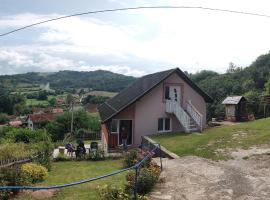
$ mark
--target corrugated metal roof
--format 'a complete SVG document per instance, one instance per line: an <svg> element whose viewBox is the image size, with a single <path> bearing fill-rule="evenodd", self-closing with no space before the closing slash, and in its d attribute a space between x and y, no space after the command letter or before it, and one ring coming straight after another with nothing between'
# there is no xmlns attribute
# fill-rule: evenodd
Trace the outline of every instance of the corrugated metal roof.
<svg viewBox="0 0 270 200"><path fill-rule="evenodd" d="M245 97L242 96L229 96L227 97L223 100L222 104L230 104L234 105L238 104L241 100L241 99Z"/></svg>

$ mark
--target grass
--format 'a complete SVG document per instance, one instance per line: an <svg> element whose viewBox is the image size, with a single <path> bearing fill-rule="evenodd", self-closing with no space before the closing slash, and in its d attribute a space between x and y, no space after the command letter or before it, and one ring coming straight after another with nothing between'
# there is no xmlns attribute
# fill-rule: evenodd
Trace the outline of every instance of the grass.
<svg viewBox="0 0 270 200"><path fill-rule="evenodd" d="M118 93L114 92L102 91L100 91L95 90L88 93L90 95L97 96L101 96L112 97L116 95Z"/></svg>
<svg viewBox="0 0 270 200"><path fill-rule="evenodd" d="M27 105L30 106L40 106L38 105L47 106L49 105L49 102L46 100L42 100L32 99L27 99L26 102Z"/></svg>
<svg viewBox="0 0 270 200"><path fill-rule="evenodd" d="M217 127L218 128L211 128L204 131L201 135L197 134L177 133L162 134L151 136L152 139L158 142L166 148L180 156L193 155L211 159L216 160L225 160L230 158L230 156L226 150L230 148L234 149L239 148L246 149L252 146L270 143L270 117L265 119L257 120L252 122L248 122L242 123L238 125Z"/></svg>
<svg viewBox="0 0 270 200"><path fill-rule="evenodd" d="M122 159L117 160L93 161L77 161L57 162L53 163L52 170L49 174L45 181L38 185L52 185L68 183L85 179L88 179L118 170L122 168ZM83 200L93 200L100 199L96 188L105 184L107 184L119 186L123 186L125 183L125 174L119 174L114 176L106 178L105 179L83 184L62 189L61 188L53 198L49 198L49 200L72 200L76 199ZM34 200L34 198L28 195L24 194L17 197L16 200Z"/></svg>

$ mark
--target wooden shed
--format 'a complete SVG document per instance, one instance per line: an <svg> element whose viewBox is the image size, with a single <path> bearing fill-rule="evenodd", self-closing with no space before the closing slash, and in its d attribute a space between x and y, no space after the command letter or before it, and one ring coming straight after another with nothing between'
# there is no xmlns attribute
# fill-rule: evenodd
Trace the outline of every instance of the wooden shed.
<svg viewBox="0 0 270 200"><path fill-rule="evenodd" d="M225 120L232 121L232 122L239 121L243 121L247 120L248 117L247 112L247 100L242 96L229 96L221 103L225 105Z"/></svg>

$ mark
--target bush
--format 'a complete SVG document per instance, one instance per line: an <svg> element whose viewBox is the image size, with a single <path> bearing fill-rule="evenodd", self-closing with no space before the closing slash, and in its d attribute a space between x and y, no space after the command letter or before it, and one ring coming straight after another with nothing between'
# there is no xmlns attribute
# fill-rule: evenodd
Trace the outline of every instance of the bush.
<svg viewBox="0 0 270 200"><path fill-rule="evenodd" d="M54 161L57 162L67 161L71 161L72 159L73 158L66 156L68 155L59 154L55 159L54 157Z"/></svg>
<svg viewBox="0 0 270 200"><path fill-rule="evenodd" d="M94 161L103 160L105 159L104 151L98 150L93 150L91 151L90 151L89 155L89 159Z"/></svg>
<svg viewBox="0 0 270 200"><path fill-rule="evenodd" d="M0 185L4 186L5 185L10 185L15 186L26 185L30 184L29 180L23 176L23 174L20 168L15 166L16 167L2 168L0 170ZM11 195L15 195L20 191L16 190L0 190L0 199L3 200L8 200Z"/></svg>
<svg viewBox="0 0 270 200"><path fill-rule="evenodd" d="M9 117L8 119L7 115L3 114L0 114L0 124L5 124L9 122Z"/></svg>
<svg viewBox="0 0 270 200"><path fill-rule="evenodd" d="M100 196L102 200L128 200L130 199L128 194L126 194L123 188L119 188L112 186L105 185L102 187L98 187L98 191Z"/></svg>
<svg viewBox="0 0 270 200"><path fill-rule="evenodd" d="M24 178L32 183L36 183L44 180L44 179L48 174L48 170L44 167L38 164L32 163L26 163L21 166L21 170Z"/></svg>
<svg viewBox="0 0 270 200"><path fill-rule="evenodd" d="M125 168L133 166L137 163L143 160L147 155L151 155L152 153L150 151L140 150L141 151L137 150L132 150L128 152L124 155L124 162L123 160L124 164L123 162L124 168ZM142 165L142 167L148 167L151 161L151 159L147 159L147 161L146 159Z"/></svg>
<svg viewBox="0 0 270 200"><path fill-rule="evenodd" d="M130 150L132 151L128 151L124 156L124 160L123 162L124 168L127 168L132 166L136 164L137 163L138 151L136 150Z"/></svg>
<svg viewBox="0 0 270 200"><path fill-rule="evenodd" d="M137 178L137 192L140 194L145 194L151 191L151 190L155 184L158 180L159 176L161 172L160 167L158 166L153 162L151 162L148 167L141 168L139 172L139 176ZM135 173L133 170L126 175L126 178L128 182L127 189L130 189L128 190L133 191L135 182Z"/></svg>
<svg viewBox="0 0 270 200"><path fill-rule="evenodd" d="M133 193L130 193L126 191L126 190L122 188L118 188L114 186L103 185L105 186L101 187L98 187L99 196L100 196L102 200L128 200L133 199L134 196ZM138 195L138 200L148 200L150 199L144 196Z"/></svg>

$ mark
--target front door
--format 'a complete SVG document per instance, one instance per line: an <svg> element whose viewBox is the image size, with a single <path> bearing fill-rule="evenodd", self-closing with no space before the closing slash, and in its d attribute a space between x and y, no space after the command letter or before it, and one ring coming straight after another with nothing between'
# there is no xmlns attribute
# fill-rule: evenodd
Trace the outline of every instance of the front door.
<svg viewBox="0 0 270 200"><path fill-rule="evenodd" d="M130 145L132 144L132 120L120 120L119 129L119 145L123 144L122 143L122 134L126 134L128 135L127 140L127 144ZM124 133L125 132L127 133Z"/></svg>
<svg viewBox="0 0 270 200"><path fill-rule="evenodd" d="M180 86L172 86L174 85L170 86L170 90L169 93L170 99L179 103L180 105L181 101L180 103L181 99L181 91Z"/></svg>

